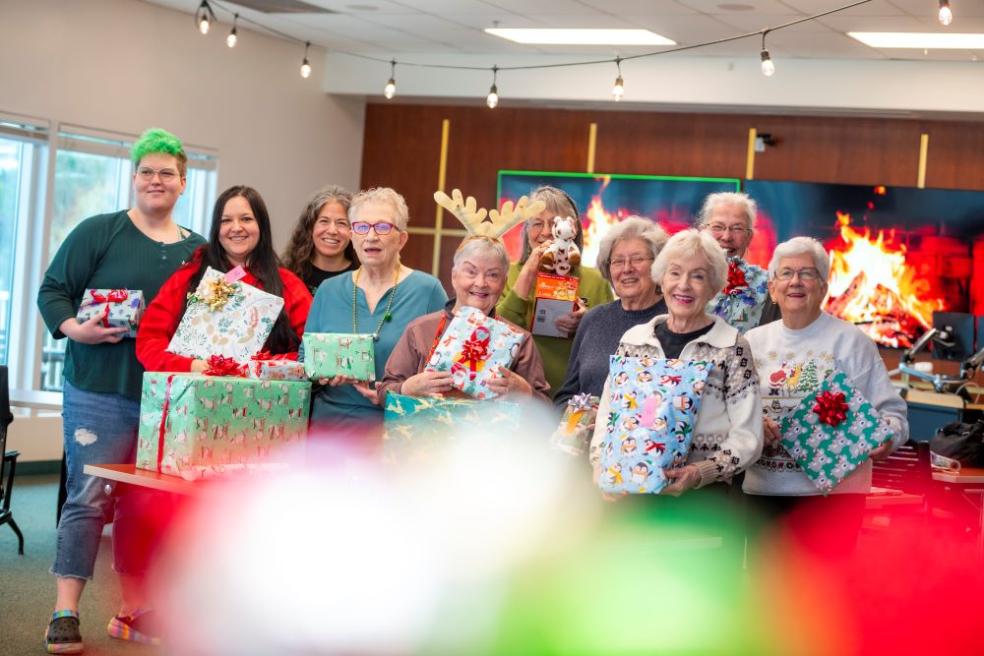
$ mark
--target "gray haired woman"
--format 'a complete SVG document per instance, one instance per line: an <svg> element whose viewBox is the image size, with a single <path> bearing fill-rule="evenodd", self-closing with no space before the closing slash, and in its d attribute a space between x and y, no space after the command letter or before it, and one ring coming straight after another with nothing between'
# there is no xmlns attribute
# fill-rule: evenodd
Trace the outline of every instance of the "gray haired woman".
<svg viewBox="0 0 984 656"><path fill-rule="evenodd" d="M474 307L496 318L496 306L505 284L509 262L505 246L500 240L482 236L473 236L464 239L454 255L451 280L455 295L443 309L420 317L410 322L387 361L384 375L379 385L381 401L385 392L393 392L414 396L431 396L452 392L452 376L450 372L424 372L433 347L442 336L455 311L465 306ZM501 375L490 382L489 387L498 394L516 394L535 397L547 401L549 387L544 374L542 361L529 332L522 330L524 335L518 351L510 367L501 371Z"/></svg>
<svg viewBox="0 0 984 656"><path fill-rule="evenodd" d="M762 268L747 262L745 256L754 234L754 223L757 213L756 203L747 194L736 192L721 192L708 195L701 210L698 221L699 229L710 234L727 253L729 264L727 285L711 301L708 308L709 312L722 318L742 332L773 321L780 317L778 309L768 296L766 272Z"/></svg>
<svg viewBox="0 0 984 656"><path fill-rule="evenodd" d="M728 481L758 458L762 443L762 408L758 390L758 380L746 339L722 319L706 312L707 303L726 284L727 264L725 253L710 235L692 229L681 231L670 238L652 265L652 277L661 287L669 313L630 328L622 337L616 354L632 357L712 362L713 366L706 381L699 410L694 424L691 450L685 464L663 472L670 483L661 493L676 496L690 489ZM606 381L599 408L590 454L596 477L600 474L600 448L606 434L606 422L614 409L610 389L610 381Z"/></svg>
<svg viewBox="0 0 984 656"><path fill-rule="evenodd" d="M609 370L609 357L615 353L622 335L630 328L667 312L667 307L658 286L650 274L651 266L668 240L668 236L662 228L650 220L634 216L626 219L609 229L600 242L598 259L600 272L613 286L618 300L595 307L585 314L576 333L564 383L554 396L555 405L561 406L577 393L600 396Z"/></svg>
<svg viewBox="0 0 984 656"><path fill-rule="evenodd" d="M300 277L313 295L324 280L357 268L358 260L351 242L351 229L348 214L353 194L338 186L330 185L317 191L308 202L297 223L283 258L284 266Z"/></svg>

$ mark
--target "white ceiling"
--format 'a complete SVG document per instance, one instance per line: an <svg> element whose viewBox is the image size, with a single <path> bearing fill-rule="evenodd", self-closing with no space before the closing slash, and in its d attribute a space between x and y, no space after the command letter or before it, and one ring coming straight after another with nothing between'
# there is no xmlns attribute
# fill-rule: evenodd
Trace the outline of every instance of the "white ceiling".
<svg viewBox="0 0 984 656"><path fill-rule="evenodd" d="M583 27L646 28L668 37L684 46L756 31L848 4L848 0L303 0L308 4L338 12L329 14L267 14L244 8L232 2L212 0L221 25L216 32L226 34L234 12L302 41L309 41L330 50L409 59L411 54L489 56L490 66L494 56L550 54L600 56L628 55L655 50L649 47L527 46L486 35L481 29L497 24L501 27ZM873 0L868 4L770 34L767 45L775 57L814 59L898 59L952 61L976 61L984 52L950 51L876 50L863 45L844 35L848 31L925 31L984 32L984 0L951 0L955 19L949 28L942 27L936 19L937 0ZM742 40L688 51L686 56L758 57L759 42L755 36ZM200 0L146 0L155 4L193 14ZM257 29L245 23L243 29Z"/></svg>

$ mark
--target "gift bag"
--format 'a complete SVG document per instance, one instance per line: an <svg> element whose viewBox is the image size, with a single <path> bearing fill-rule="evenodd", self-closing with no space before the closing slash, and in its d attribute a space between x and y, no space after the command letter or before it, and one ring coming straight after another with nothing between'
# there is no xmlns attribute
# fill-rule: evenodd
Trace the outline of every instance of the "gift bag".
<svg viewBox="0 0 984 656"><path fill-rule="evenodd" d="M243 273L240 266L225 274L208 267L195 292L188 296L185 313L167 349L170 353L205 360L214 355L228 357L240 362L247 362L255 354L261 351L284 305L283 298L263 291L240 280Z"/></svg>
<svg viewBox="0 0 984 656"><path fill-rule="evenodd" d="M780 428L782 445L821 492L826 495L869 457L870 451L892 438L893 433L888 424L881 419L874 408L852 384L845 373L836 370L823 380L816 391L808 396L783 420Z"/></svg>
<svg viewBox="0 0 984 656"><path fill-rule="evenodd" d="M593 434L600 400L598 396L587 394L576 394L568 400L558 428L554 432L551 437L551 443L555 448L575 456L583 455L587 450Z"/></svg>
<svg viewBox="0 0 984 656"><path fill-rule="evenodd" d="M376 380L374 345L373 334L313 333L305 333L303 337L304 357L304 366L307 376L311 379L330 378L338 375L347 376L360 381L372 382Z"/></svg>
<svg viewBox="0 0 984 656"><path fill-rule="evenodd" d="M606 434L600 445L600 467L599 486L603 491L612 493L657 494L668 484L663 469L682 466L686 463L706 381L713 366L711 362L672 359L662 360L646 357L630 357L612 355L608 385L610 399L608 416L597 420L606 422Z"/></svg>
<svg viewBox="0 0 984 656"><path fill-rule="evenodd" d="M467 306L459 309L438 342L425 367L425 371L451 371L453 387L476 399L487 399L496 396L488 386L489 381L496 375L498 366L509 368L515 358L523 338L523 332L511 325L488 316L480 310Z"/></svg>
<svg viewBox="0 0 984 656"><path fill-rule="evenodd" d="M128 328L128 332L121 336L135 339L139 322L145 308L145 301L141 290L115 289L86 289L76 316L79 323L83 323L99 315L102 319L100 324L104 327L119 327Z"/></svg>
<svg viewBox="0 0 984 656"><path fill-rule="evenodd" d="M386 395L384 410L384 432L383 437L384 459L391 462L406 462L424 459L459 438L473 433L475 427L495 426L496 430L512 431L519 427L521 409L518 404L506 402L489 402L458 398L414 397L391 392Z"/></svg>

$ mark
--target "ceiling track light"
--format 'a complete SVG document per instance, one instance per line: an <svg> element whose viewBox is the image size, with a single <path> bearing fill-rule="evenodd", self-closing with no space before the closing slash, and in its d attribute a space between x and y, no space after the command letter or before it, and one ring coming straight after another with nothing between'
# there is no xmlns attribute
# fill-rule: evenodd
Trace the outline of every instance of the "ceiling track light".
<svg viewBox="0 0 984 656"><path fill-rule="evenodd" d="M237 25L239 14L235 13L232 28L229 34L226 39L226 43L229 48L233 48L236 46L238 38L237 35Z"/></svg>
<svg viewBox="0 0 984 656"><path fill-rule="evenodd" d="M303 60L300 69L300 75L305 79L310 77L312 70L308 57L308 53L311 43L306 41Z"/></svg>
<svg viewBox="0 0 984 656"><path fill-rule="evenodd" d="M768 30L762 31L762 45L760 57L761 57L761 69L764 76L771 77L775 72L775 65L766 46L766 35L768 34Z"/></svg>
<svg viewBox="0 0 984 656"><path fill-rule="evenodd" d="M950 5L949 0L939 0L938 21L944 26L949 26L953 20L953 14Z"/></svg>
<svg viewBox="0 0 984 656"><path fill-rule="evenodd" d="M195 22L197 27L202 35L207 35L212 23L217 21L215 14L207 0L202 0L195 14Z"/></svg>
<svg viewBox="0 0 984 656"><path fill-rule="evenodd" d="M615 61L617 68L617 77L612 88L611 93L613 100L617 102L621 100L624 94L624 83L620 67L621 58L617 57Z"/></svg>
<svg viewBox="0 0 984 656"><path fill-rule="evenodd" d="M391 75L384 89L384 95L387 100L392 99L395 95L396 91L395 72L396 61L391 59Z"/></svg>
<svg viewBox="0 0 984 656"><path fill-rule="evenodd" d="M497 73L498 69L497 65L492 67L493 77L493 81L486 99L486 103L489 108L492 109L496 108L499 102L499 98L497 88Z"/></svg>

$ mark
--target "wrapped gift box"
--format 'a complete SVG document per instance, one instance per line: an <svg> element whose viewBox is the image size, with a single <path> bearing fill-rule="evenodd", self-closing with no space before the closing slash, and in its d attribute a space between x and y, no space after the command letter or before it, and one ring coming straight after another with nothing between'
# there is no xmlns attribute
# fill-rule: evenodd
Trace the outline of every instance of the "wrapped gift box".
<svg viewBox="0 0 984 656"><path fill-rule="evenodd" d="M821 382L816 391L805 398L781 423L781 444L823 494L827 494L869 457L870 451L892 438L893 432L859 391L852 386L846 374L836 370Z"/></svg>
<svg viewBox="0 0 984 656"><path fill-rule="evenodd" d="M743 333L758 325L765 302L768 296L768 274L766 270L736 257L729 260L728 281L727 285L708 305L708 312L720 317Z"/></svg>
<svg viewBox="0 0 984 656"><path fill-rule="evenodd" d="M341 375L350 377L360 381L370 382L375 380L374 337L370 334L312 333L305 333L303 337L304 357L304 365L307 376L313 380Z"/></svg>
<svg viewBox="0 0 984 656"><path fill-rule="evenodd" d="M559 330L555 324L556 319L575 310L577 301L577 292L579 284L579 278L571 276L563 276L541 272L537 274L534 291L535 305L530 331L535 335L568 338L568 334Z"/></svg>
<svg viewBox="0 0 984 656"><path fill-rule="evenodd" d="M247 362L255 354L261 351L284 305L282 298L237 280L233 271L227 275L208 267L194 293L189 295L185 313L168 347L167 351L183 356L206 360L212 355L228 357L240 362Z"/></svg>
<svg viewBox="0 0 984 656"><path fill-rule="evenodd" d="M523 338L523 333L514 326L490 317L480 310L472 307L463 307L457 311L424 367L426 371L450 371L452 375L452 385L469 396L481 400L496 396L487 385L496 374L499 366L507 368L512 364Z"/></svg>
<svg viewBox="0 0 984 656"><path fill-rule="evenodd" d="M598 396L586 394L577 394L569 399L558 427L551 437L551 444L556 448L572 455L579 456L587 451L594 429L600 400Z"/></svg>
<svg viewBox="0 0 984 656"><path fill-rule="evenodd" d="M246 366L246 372L249 377L264 380L308 381L308 377L305 370L304 364L292 359L257 354Z"/></svg>
<svg viewBox="0 0 984 656"><path fill-rule="evenodd" d="M310 382L271 381L234 377L214 377L197 374L175 374L163 372L146 372L143 379L136 467L193 479L227 467L268 461L273 450L302 439L306 436L310 399Z"/></svg>
<svg viewBox="0 0 984 656"><path fill-rule="evenodd" d="M115 289L86 289L76 316L77 320L82 323L91 319L96 316L102 317L102 326L107 327L124 327L129 329L124 337L135 338L139 321L145 308L145 301L141 290Z"/></svg>
<svg viewBox="0 0 984 656"><path fill-rule="evenodd" d="M597 420L606 422L606 434L600 445L600 465L599 488L610 493L657 494L667 485L664 469L681 466L686 463L704 388L713 363L707 362L657 359L614 355L611 359L608 386L610 400L608 416Z"/></svg>
<svg viewBox="0 0 984 656"><path fill-rule="evenodd" d="M393 393L387 393L384 408L384 429L383 442L385 459L392 461L409 461L426 458L430 453L445 446L460 436L475 432L468 427L483 426L496 426L496 431L516 429L520 424L521 407L517 404L506 402L489 403L470 399L456 398L417 397Z"/></svg>

